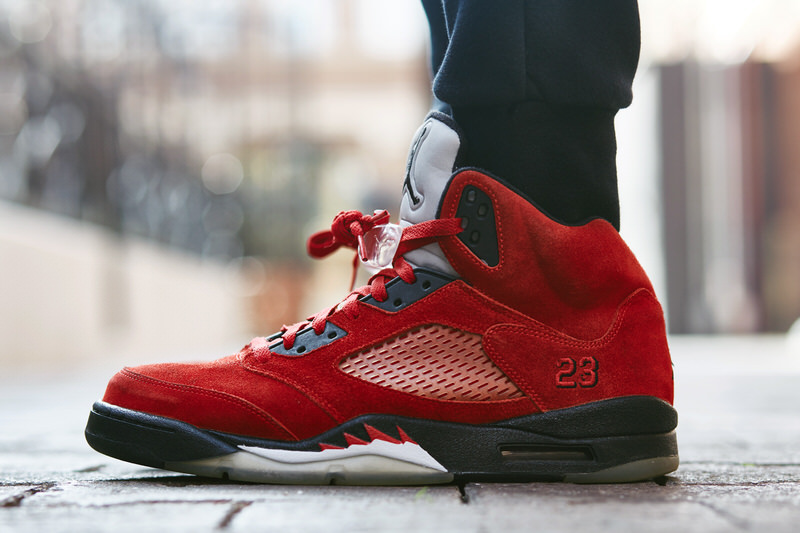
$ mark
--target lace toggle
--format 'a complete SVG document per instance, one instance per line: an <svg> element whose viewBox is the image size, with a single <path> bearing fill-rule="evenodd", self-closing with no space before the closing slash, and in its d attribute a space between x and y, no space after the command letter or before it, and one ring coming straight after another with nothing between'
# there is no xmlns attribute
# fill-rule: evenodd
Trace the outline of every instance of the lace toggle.
<svg viewBox="0 0 800 533"><path fill-rule="evenodd" d="M371 215L365 215L358 211L353 210L340 212L334 219L330 230L321 231L312 235L307 242L307 251L310 256L316 258L322 258L342 247L357 249L365 233L380 225L386 225L389 221L390 216L387 210L377 210Z"/></svg>
<svg viewBox="0 0 800 533"><path fill-rule="evenodd" d="M400 245L403 233L403 228L397 224L389 223L376 226L358 237L358 255L361 262L370 273L374 274L384 269L392 267L393 261Z"/></svg>

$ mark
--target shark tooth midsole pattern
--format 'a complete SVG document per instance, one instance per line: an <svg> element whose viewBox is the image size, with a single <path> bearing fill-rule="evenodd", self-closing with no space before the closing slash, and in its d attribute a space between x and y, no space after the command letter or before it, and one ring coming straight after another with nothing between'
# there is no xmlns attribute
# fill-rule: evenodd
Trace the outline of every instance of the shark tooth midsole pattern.
<svg viewBox="0 0 800 533"><path fill-rule="evenodd" d="M278 461L251 450L243 450L225 456L182 462L165 463L165 467L170 470L210 477L220 477L234 480L265 483L302 484L408 485L446 483L453 481L454 476L448 472L380 454L367 453L350 455L334 459L321 457L307 462L298 461L292 462ZM289 452L279 451L290 454L307 454L316 452Z"/></svg>

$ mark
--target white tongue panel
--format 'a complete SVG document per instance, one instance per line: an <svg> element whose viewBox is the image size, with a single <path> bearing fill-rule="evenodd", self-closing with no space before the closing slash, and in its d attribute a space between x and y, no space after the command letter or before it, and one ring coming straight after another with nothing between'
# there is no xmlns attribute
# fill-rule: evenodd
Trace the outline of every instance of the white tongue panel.
<svg viewBox="0 0 800 533"><path fill-rule="evenodd" d="M458 133L436 117L430 116L415 134L409 156L400 209L400 225L405 227L422 222L435 219L440 201L451 176L460 145ZM414 266L427 267L454 276L458 275L447 260L438 244L433 243L407 253L403 256Z"/></svg>

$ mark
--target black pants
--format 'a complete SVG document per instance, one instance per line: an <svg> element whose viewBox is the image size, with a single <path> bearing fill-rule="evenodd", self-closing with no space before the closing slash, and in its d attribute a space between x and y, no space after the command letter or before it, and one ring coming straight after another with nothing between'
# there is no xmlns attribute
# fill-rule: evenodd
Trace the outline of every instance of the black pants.
<svg viewBox="0 0 800 533"><path fill-rule="evenodd" d="M637 0L422 0L430 24L434 96L437 108L453 116L467 139L466 164L487 170L524 193L545 212L564 223L577 224L598 216L619 227L619 211L616 179L614 117L618 110L630 104L632 82L641 48Z"/></svg>

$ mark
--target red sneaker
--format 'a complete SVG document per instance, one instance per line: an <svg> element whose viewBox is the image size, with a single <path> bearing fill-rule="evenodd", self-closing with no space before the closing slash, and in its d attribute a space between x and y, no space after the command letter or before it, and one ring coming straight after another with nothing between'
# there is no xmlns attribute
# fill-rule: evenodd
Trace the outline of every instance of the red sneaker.
<svg viewBox="0 0 800 533"><path fill-rule="evenodd" d="M383 268L339 304L267 338L256 338L237 354L209 363L163 364L124 369L111 379L102 402L94 404L85 433L90 446L103 453L130 462L182 472L247 481L283 483L422 484L466 480L609 482L645 480L678 468L672 372L662 312L649 280L615 229L602 219L571 227L554 221L499 180L477 170L452 171L460 142L447 120L433 115L421 128L410 157L401 212L402 232L383 226L389 214L341 213L330 230L310 239L311 255L323 256L340 246L357 247Z"/></svg>

